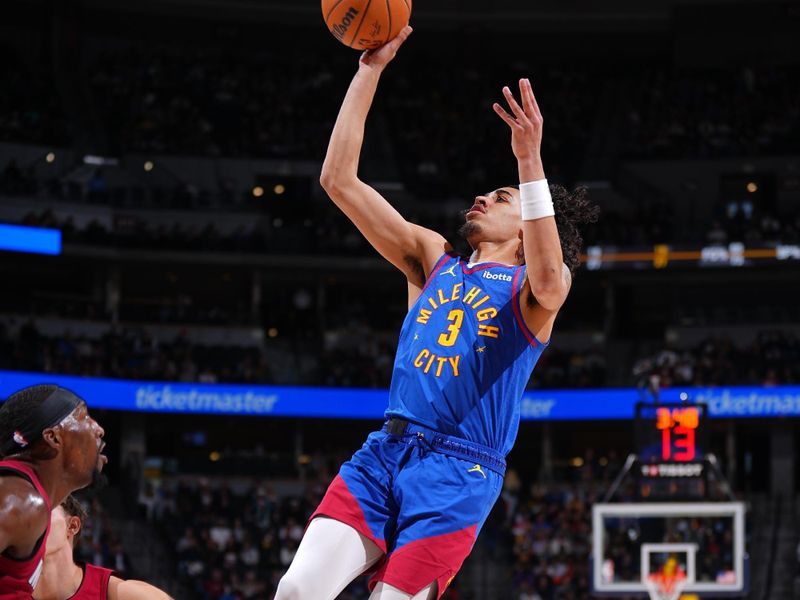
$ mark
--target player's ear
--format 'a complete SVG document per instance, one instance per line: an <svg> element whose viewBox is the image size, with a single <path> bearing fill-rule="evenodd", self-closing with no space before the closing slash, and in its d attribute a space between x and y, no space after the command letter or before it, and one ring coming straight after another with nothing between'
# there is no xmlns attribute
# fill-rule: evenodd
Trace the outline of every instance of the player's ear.
<svg viewBox="0 0 800 600"><path fill-rule="evenodd" d="M62 446L63 440L63 433L58 425L45 429L42 433L42 439L48 447L57 450Z"/></svg>
<svg viewBox="0 0 800 600"><path fill-rule="evenodd" d="M76 516L70 516L67 521L67 533L70 539L71 540L75 538L80 532L82 528L82 523L80 518Z"/></svg>

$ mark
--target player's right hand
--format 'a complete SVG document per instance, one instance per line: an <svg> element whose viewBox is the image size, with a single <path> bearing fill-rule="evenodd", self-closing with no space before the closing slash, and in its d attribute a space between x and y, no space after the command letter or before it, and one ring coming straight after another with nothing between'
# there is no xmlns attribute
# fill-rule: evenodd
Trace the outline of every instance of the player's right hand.
<svg viewBox="0 0 800 600"><path fill-rule="evenodd" d="M413 31L412 27L406 25L397 36L382 46L375 49L365 51L360 58L360 68L365 68L382 70L395 56L400 47L410 35Z"/></svg>
<svg viewBox="0 0 800 600"><path fill-rule="evenodd" d="M533 93L529 79L525 78L519 81L519 85L522 107L518 104L513 93L508 86L503 88L503 94L513 114L508 114L499 103L494 103L493 108L496 113L509 127L512 133L512 149L517 159L522 160L539 157L542 139L543 117Z"/></svg>

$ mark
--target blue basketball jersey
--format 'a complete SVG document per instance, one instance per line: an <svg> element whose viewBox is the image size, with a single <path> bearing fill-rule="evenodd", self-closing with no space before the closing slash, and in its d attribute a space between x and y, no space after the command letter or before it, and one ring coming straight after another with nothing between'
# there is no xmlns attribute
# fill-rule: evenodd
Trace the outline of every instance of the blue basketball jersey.
<svg viewBox="0 0 800 600"><path fill-rule="evenodd" d="M437 261L418 299L405 318L401 331L394 367L386 416L404 418L443 433L476 442L507 454L513 445L519 426L520 400L531 373L544 347L525 324L519 294L525 278L525 267L484 262L469 268L465 259L447 253Z"/></svg>

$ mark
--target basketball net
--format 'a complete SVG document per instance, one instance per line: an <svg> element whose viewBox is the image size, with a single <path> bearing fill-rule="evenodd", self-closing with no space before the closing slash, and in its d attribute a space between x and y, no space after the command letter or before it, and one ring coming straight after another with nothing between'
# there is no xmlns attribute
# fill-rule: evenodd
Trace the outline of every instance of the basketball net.
<svg viewBox="0 0 800 600"><path fill-rule="evenodd" d="M683 590L687 583L687 576L680 570L670 575L663 572L648 575L645 583L651 600L678 600Z"/></svg>

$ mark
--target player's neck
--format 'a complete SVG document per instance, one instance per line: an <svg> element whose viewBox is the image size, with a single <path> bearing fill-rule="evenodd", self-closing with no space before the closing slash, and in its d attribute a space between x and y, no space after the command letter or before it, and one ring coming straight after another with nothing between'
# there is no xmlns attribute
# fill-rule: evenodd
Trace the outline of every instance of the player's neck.
<svg viewBox="0 0 800 600"><path fill-rule="evenodd" d="M30 456L24 455L10 457L10 459L29 465L33 471L47 495L52 507L58 506L67 496L73 490L83 486L76 485L61 462L59 457L52 459L44 459L38 455Z"/></svg>
<svg viewBox="0 0 800 600"><path fill-rule="evenodd" d="M83 569L74 563L70 544L66 544L57 551L46 556L42 572L34 594L34 600L61 600L73 596L79 588L83 579Z"/></svg>
<svg viewBox="0 0 800 600"><path fill-rule="evenodd" d="M485 241L477 244L468 261L471 265L482 263L497 263L509 265L517 265L519 261L517 260L516 251L519 246L519 241L499 243Z"/></svg>

